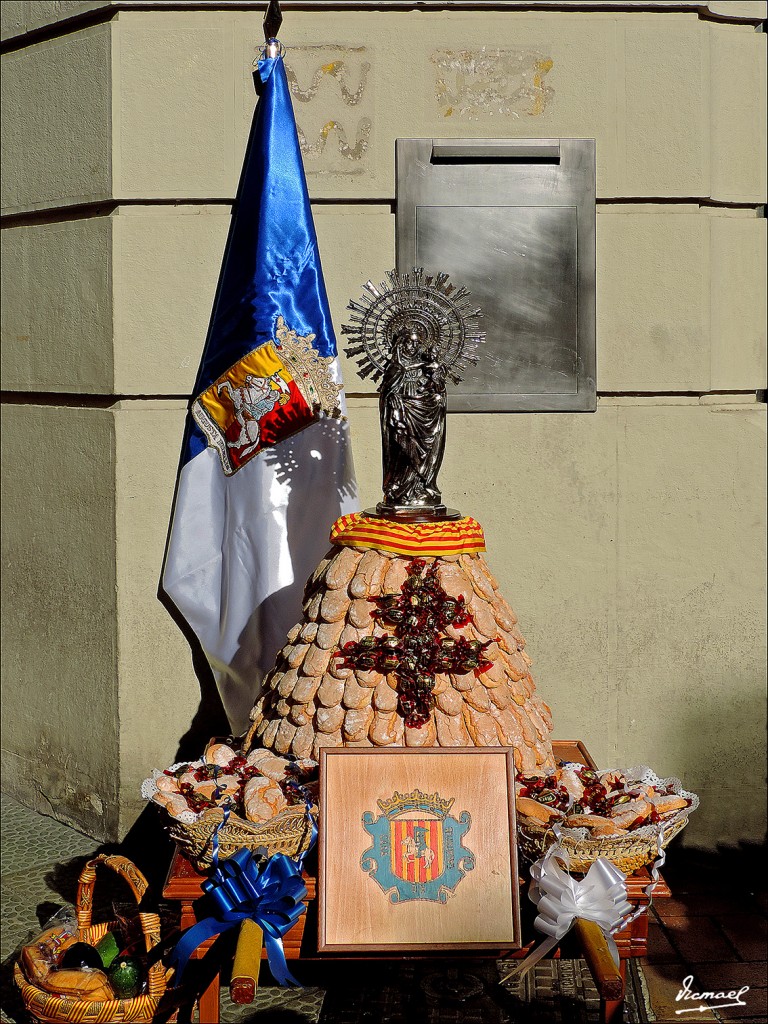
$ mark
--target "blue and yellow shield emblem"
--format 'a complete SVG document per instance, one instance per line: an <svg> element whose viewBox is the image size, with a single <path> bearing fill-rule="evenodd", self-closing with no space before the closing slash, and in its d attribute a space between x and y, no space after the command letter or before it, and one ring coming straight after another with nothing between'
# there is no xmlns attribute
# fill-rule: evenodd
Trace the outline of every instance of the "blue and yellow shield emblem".
<svg viewBox="0 0 768 1024"><path fill-rule="evenodd" d="M361 823L373 841L372 846L362 854L361 866L389 897L390 902L397 903L413 900L425 900L445 903L465 874L475 866L474 855L462 842L471 825L470 813L464 811L457 818L449 814L455 798L444 799L438 794L425 794L417 789L408 794L394 793L390 799L380 799L376 802L383 813L375 818L373 812L365 811Z"/></svg>

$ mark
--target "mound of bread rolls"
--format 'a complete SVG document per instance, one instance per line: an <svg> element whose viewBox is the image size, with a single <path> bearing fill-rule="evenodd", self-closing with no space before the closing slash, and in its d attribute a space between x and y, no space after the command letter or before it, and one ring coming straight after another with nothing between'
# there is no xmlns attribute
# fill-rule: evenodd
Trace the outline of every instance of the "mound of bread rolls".
<svg viewBox="0 0 768 1024"><path fill-rule="evenodd" d="M266 749L254 749L246 756L223 742L210 745L200 760L171 766L155 777L151 800L166 809L171 816L178 819L189 811L198 816L213 807L227 807L253 823L265 823L291 804L317 802L317 763L311 760L281 757Z"/></svg>
<svg viewBox="0 0 768 1024"><path fill-rule="evenodd" d="M565 828L586 828L591 837L618 836L643 826L658 823L671 818L692 802L673 790L672 785L661 783L657 785L631 778L625 772L618 770L599 771L574 763L567 763L553 771L531 774L517 773L515 785L516 810L520 820L547 826L557 823Z"/></svg>

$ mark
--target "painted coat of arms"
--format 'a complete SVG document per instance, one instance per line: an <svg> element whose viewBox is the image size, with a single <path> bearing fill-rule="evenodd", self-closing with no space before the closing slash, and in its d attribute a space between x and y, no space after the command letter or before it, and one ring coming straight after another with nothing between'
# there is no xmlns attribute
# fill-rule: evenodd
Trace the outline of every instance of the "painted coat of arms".
<svg viewBox="0 0 768 1024"><path fill-rule="evenodd" d="M403 794L396 791L391 798L376 800L382 814L375 818L373 812L367 811L362 815L362 826L374 842L361 856L361 866L388 896L391 903L422 900L445 903L467 872L475 868L474 854L463 845L463 840L471 825L471 815L465 811L455 818L449 814L455 798L444 799L438 794L425 794L415 788L411 793Z"/></svg>

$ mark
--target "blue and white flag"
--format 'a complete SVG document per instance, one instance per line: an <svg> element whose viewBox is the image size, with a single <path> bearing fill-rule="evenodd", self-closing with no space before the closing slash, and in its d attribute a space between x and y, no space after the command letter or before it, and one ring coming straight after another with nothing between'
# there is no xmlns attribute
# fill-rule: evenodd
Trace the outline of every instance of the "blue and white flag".
<svg viewBox="0 0 768 1024"><path fill-rule="evenodd" d="M263 89L254 120L210 326L190 408L175 505L163 575L163 587L196 634L216 676L222 701L235 734L243 731L264 675L270 670L291 626L300 620L303 586L328 548L328 532L338 516L358 509L336 346L286 76L281 56L261 60L257 66Z"/></svg>

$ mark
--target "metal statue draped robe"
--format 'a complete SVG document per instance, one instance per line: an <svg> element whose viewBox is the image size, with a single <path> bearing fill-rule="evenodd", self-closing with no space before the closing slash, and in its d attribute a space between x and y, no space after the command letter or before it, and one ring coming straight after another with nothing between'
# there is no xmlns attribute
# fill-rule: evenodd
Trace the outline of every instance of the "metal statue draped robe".
<svg viewBox="0 0 768 1024"><path fill-rule="evenodd" d="M433 348L425 349L416 332L402 333L394 338L391 361L385 372L380 391L380 418L383 440L384 500L387 505L431 508L441 504L441 495L437 487L437 477L445 450L446 373Z"/></svg>

